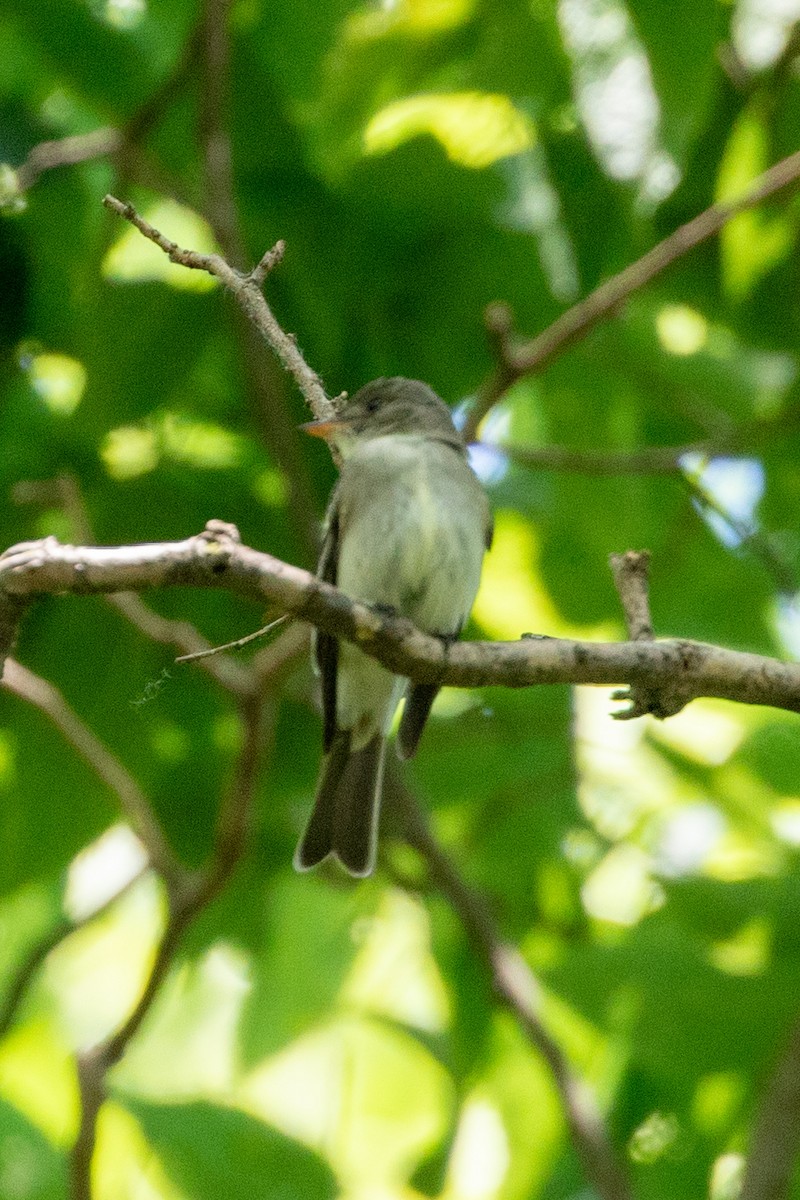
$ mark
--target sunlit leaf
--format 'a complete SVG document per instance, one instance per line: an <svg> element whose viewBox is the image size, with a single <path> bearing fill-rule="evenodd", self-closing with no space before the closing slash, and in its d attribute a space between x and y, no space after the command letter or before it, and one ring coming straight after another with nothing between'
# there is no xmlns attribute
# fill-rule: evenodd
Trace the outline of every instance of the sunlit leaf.
<svg viewBox="0 0 800 1200"><path fill-rule="evenodd" d="M370 154L388 152L408 139L423 133L429 133L438 139L451 159L468 167L480 168L529 148L533 143L534 133L529 123L505 96L466 93L447 95L418 95L397 101L375 114L364 132L365 151Z"/></svg>

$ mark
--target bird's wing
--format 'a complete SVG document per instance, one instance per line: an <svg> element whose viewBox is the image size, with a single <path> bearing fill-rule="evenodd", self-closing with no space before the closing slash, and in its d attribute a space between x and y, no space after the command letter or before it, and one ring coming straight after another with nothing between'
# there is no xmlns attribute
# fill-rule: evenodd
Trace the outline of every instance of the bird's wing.
<svg viewBox="0 0 800 1200"><path fill-rule="evenodd" d="M321 680L323 715L323 743L325 754L329 750L338 731L336 713L337 674L338 666L338 641L334 636L317 630L315 642L315 654ZM339 505L337 491L334 491L327 513L322 547L317 570L318 577L329 584L337 585L339 550Z"/></svg>
<svg viewBox="0 0 800 1200"><path fill-rule="evenodd" d="M487 510L484 540L485 547L487 551L491 549L494 536L494 519L492 515L488 510L488 503L487 506Z"/></svg>

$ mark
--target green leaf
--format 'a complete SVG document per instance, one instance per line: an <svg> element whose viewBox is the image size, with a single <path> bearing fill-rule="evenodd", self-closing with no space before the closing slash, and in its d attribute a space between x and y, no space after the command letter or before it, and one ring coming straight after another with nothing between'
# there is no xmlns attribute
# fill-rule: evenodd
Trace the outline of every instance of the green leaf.
<svg viewBox="0 0 800 1200"><path fill-rule="evenodd" d="M250 1200L256 1195L266 1200L286 1200L301 1195L311 1200L327 1200L336 1194L337 1188L331 1172L315 1154L257 1120L241 1112L200 1102L188 1105L158 1106L126 1099L124 1105L138 1121L168 1175L190 1200Z"/></svg>
<svg viewBox="0 0 800 1200"><path fill-rule="evenodd" d="M15 1108L0 1099L0 1200L63 1200L67 1186L66 1162L41 1133L30 1124Z"/></svg>
<svg viewBox="0 0 800 1200"><path fill-rule="evenodd" d="M266 897L265 939L253 966L253 986L245 1001L240 1034L244 1062L252 1064L302 1034L331 1009L357 951L356 924L372 914L381 896L377 882L339 888L314 877L283 873Z"/></svg>
<svg viewBox="0 0 800 1200"><path fill-rule="evenodd" d="M657 94L662 106L662 128L667 147L682 159L706 116L712 96L712 88L718 69L716 52L722 31L723 7L715 0L679 0L668 5L640 0L627 0L637 30L645 45ZM679 30L691 30L690 36L680 36Z"/></svg>

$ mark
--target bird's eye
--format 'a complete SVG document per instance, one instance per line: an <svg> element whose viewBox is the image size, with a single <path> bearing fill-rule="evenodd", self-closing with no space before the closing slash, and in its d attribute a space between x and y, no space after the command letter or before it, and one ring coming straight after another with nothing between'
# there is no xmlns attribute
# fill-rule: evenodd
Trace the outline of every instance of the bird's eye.
<svg viewBox="0 0 800 1200"><path fill-rule="evenodd" d="M367 401L366 408L369 413L375 413L378 409L380 403L378 397L372 397Z"/></svg>

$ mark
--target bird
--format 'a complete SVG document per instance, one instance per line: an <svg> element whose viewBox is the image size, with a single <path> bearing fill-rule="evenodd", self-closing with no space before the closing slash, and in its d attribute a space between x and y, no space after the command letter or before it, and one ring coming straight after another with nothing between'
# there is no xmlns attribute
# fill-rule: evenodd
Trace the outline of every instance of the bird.
<svg viewBox="0 0 800 1200"><path fill-rule="evenodd" d="M312 421L301 428L328 441L340 463L340 474L327 508L317 575L353 599L411 620L419 629L450 641L458 637L470 614L479 584L484 554L491 544L493 523L486 494L468 461L466 447L446 403L423 381L396 377L374 379L341 403L334 418ZM414 756L439 685L414 683L396 675L350 643L317 630L313 652L321 682L324 754L313 809L295 853L294 866L304 872L332 856L352 876L363 878L374 871L386 741L399 703L405 692L405 705L398 729L397 748L401 760Z"/></svg>

